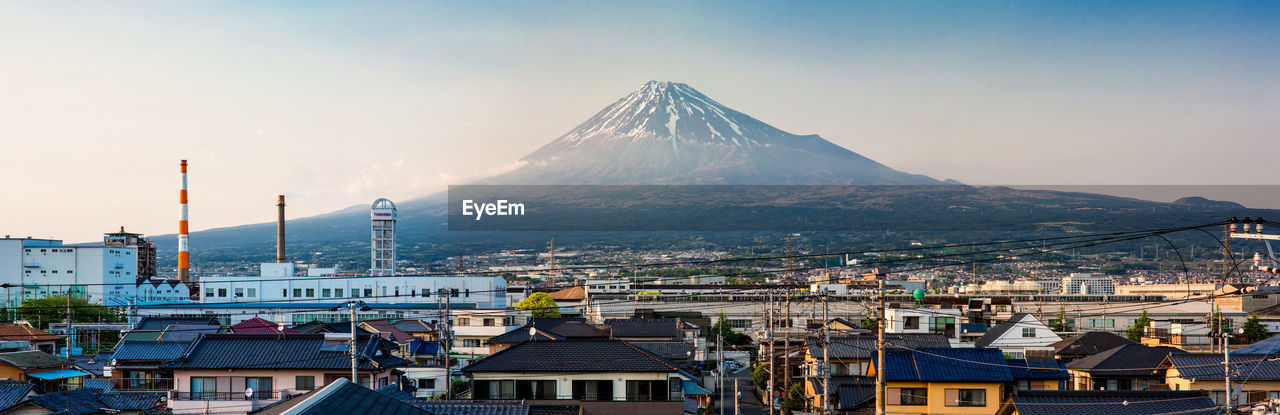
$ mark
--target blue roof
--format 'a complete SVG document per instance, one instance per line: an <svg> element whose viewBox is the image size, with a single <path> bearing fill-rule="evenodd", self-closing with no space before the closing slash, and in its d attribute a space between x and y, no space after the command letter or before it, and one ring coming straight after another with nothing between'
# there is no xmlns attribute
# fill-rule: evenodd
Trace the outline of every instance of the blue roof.
<svg viewBox="0 0 1280 415"><path fill-rule="evenodd" d="M686 395L711 395L712 392L700 386L697 382L689 380L684 380L682 384L683 388L683 393Z"/></svg>
<svg viewBox="0 0 1280 415"><path fill-rule="evenodd" d="M116 347L116 349L111 358L118 360L153 360L166 361L175 359L182 356L183 353L191 343L187 342L171 342L149 341L126 340Z"/></svg>
<svg viewBox="0 0 1280 415"><path fill-rule="evenodd" d="M410 341L409 346L410 353L416 355L433 355L439 353L439 343L434 341L426 341L416 338Z"/></svg>
<svg viewBox="0 0 1280 415"><path fill-rule="evenodd" d="M988 327L984 324L978 323L963 323L959 326L962 332L975 333L985 332L988 331Z"/></svg>
<svg viewBox="0 0 1280 415"><path fill-rule="evenodd" d="M47 371L27 373L26 376L44 380L49 380L70 378L88 376L89 374L82 371L70 369L59 369Z"/></svg>
<svg viewBox="0 0 1280 415"><path fill-rule="evenodd" d="M1280 354L1280 335L1276 335L1236 350L1231 352L1233 354Z"/></svg>
<svg viewBox="0 0 1280 415"><path fill-rule="evenodd" d="M1032 361L1030 365L1026 359L1008 359L1007 361L1012 376L1016 379L1069 379L1070 375L1065 369L1065 365L1059 360L1055 359L1050 361Z"/></svg>
<svg viewBox="0 0 1280 415"><path fill-rule="evenodd" d="M929 348L912 350L896 349L885 350L885 378L890 381L947 382L1009 382L1014 380L1003 353L997 348Z"/></svg>
<svg viewBox="0 0 1280 415"><path fill-rule="evenodd" d="M1077 391L1059 391L1055 390L1037 391L1019 390L1011 398L1018 414L1026 415L1072 415L1085 413L1099 415L1147 415L1170 414L1201 415L1220 414L1222 409L1209 398L1204 391L1109 391L1099 390Z"/></svg>

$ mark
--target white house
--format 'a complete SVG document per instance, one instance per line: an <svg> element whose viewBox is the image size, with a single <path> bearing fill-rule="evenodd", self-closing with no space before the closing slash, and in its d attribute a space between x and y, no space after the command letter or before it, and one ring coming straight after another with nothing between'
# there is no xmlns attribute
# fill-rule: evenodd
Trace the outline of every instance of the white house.
<svg viewBox="0 0 1280 415"><path fill-rule="evenodd" d="M976 347L998 348L1008 356L1015 359L1022 358L1028 350L1052 349L1050 345L1063 339L1033 315L1020 313L1014 315L1007 321L994 326L975 342Z"/></svg>

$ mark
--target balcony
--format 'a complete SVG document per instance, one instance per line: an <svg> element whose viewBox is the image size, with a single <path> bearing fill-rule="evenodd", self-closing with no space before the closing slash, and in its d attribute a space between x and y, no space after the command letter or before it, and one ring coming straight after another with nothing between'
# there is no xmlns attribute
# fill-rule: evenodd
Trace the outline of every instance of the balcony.
<svg viewBox="0 0 1280 415"><path fill-rule="evenodd" d="M156 392L173 390L174 383L172 378L121 378L117 390L121 391L138 392L151 391Z"/></svg>
<svg viewBox="0 0 1280 415"><path fill-rule="evenodd" d="M250 396L246 396L245 391L233 392L171 392L172 399L183 401L243 401L266 400L273 400L280 399L279 393L271 391L256 391Z"/></svg>

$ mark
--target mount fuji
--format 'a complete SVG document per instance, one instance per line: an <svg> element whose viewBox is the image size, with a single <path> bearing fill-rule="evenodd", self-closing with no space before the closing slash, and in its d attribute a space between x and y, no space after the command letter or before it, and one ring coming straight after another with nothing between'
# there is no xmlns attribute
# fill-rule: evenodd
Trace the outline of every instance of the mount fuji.
<svg viewBox="0 0 1280 415"><path fill-rule="evenodd" d="M815 135L799 135L788 133L724 105L683 83L650 81L602 110L567 133L521 159L522 166L514 171L481 181L486 184L909 184L942 184L928 177L900 172Z"/></svg>

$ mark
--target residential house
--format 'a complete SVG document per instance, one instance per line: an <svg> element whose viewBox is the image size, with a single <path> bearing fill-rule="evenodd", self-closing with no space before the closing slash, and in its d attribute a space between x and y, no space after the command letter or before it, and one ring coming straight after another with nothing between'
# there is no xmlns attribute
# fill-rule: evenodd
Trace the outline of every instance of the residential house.
<svg viewBox="0 0 1280 415"><path fill-rule="evenodd" d="M472 378L472 399L522 399L534 404L579 404L583 415L608 414L681 414L685 410L684 381L697 381L693 376L683 371L674 363L621 340L595 339L567 339L555 341L533 341L517 344L497 352L463 368L462 372ZM697 400L690 397L689 406L696 409Z"/></svg>
<svg viewBox="0 0 1280 415"><path fill-rule="evenodd" d="M960 323L960 340L962 344L971 345L975 344L977 340L984 336L990 328L986 325L981 323Z"/></svg>
<svg viewBox="0 0 1280 415"><path fill-rule="evenodd" d="M1230 353L1230 374L1235 381L1232 385L1232 407L1248 405L1280 398L1280 360L1276 359L1275 355ZM1222 405L1225 400L1224 357L1221 353L1182 353L1169 355L1159 366L1167 369L1165 379L1169 389L1180 390L1196 390L1208 392L1215 403Z"/></svg>
<svg viewBox="0 0 1280 415"><path fill-rule="evenodd" d="M408 334L416 338L426 341L438 341L440 333L438 326L433 323L421 320L413 319L411 320L402 320L394 323L395 327Z"/></svg>
<svg viewBox="0 0 1280 415"><path fill-rule="evenodd" d="M489 348L484 344L488 339L512 330L524 324L526 320L525 311L498 309L465 309L453 311L452 316L453 343L450 347L451 359L457 360L459 366L464 365L488 354Z"/></svg>
<svg viewBox="0 0 1280 415"><path fill-rule="evenodd" d="M52 392L77 389L82 385L82 380L90 374L74 368L73 362L39 351L32 350L0 353L0 379L22 380L34 382L39 390L46 392Z"/></svg>
<svg viewBox="0 0 1280 415"><path fill-rule="evenodd" d="M610 333L580 318L532 318L523 326L486 340L490 354L495 353L512 345L531 340L594 339L606 339L610 337Z"/></svg>
<svg viewBox="0 0 1280 415"><path fill-rule="evenodd" d="M1048 352L1033 351L1023 359L1008 359L1007 364L1015 383L1014 390L1066 390L1071 376L1063 363Z"/></svg>
<svg viewBox="0 0 1280 415"><path fill-rule="evenodd" d="M104 375L110 379L114 388L120 391L166 393L174 388L172 368L164 367L165 363L181 357L192 342L166 341L124 340L116 346L111 356L109 365L104 368Z"/></svg>
<svg viewBox="0 0 1280 415"><path fill-rule="evenodd" d="M869 380L868 373L876 351L877 336L870 335L832 337L829 345L825 348L826 358L830 363L831 389L834 393L840 386L861 383ZM811 407L820 407L824 389L818 370L824 360L824 348L817 338L808 338L806 342L803 359L804 365L803 378L805 393ZM946 338L939 334L906 334L902 335L886 335L886 343L888 348L948 348L950 344ZM782 383L775 383L775 389L780 388Z"/></svg>
<svg viewBox="0 0 1280 415"><path fill-rule="evenodd" d="M300 394L351 376L348 334L301 334L279 333L275 334L213 334L201 336L178 358L165 364L166 368L172 369L175 388L169 395L169 407L175 411L187 411L201 409L211 401L219 401L216 405L225 411L242 412L258 409L281 399ZM395 346L378 336L364 335L357 338L359 380L361 384L383 386L399 380L395 370L407 366L410 362L394 356Z"/></svg>
<svg viewBox="0 0 1280 415"><path fill-rule="evenodd" d="M416 391L409 385L403 385L398 383L375 389L375 391L426 410L430 413L436 415L527 415L531 413L531 405L523 401L483 401L461 400L432 400L422 399L420 391ZM537 413L549 415L566 414L578 414L577 405L540 405ZM571 411L556 411L568 407Z"/></svg>
<svg viewBox="0 0 1280 415"><path fill-rule="evenodd" d="M161 396L154 395L107 392L89 388L84 388L68 391L34 395L4 411L7 414L46 414L69 415L126 414L158 414L163 413L164 404Z"/></svg>
<svg viewBox="0 0 1280 415"><path fill-rule="evenodd" d="M352 382L344 378L340 378L325 386L296 397L248 412L249 414L266 415L319 415L364 413L369 414L410 415L435 415L430 412L382 393L370 389Z"/></svg>
<svg viewBox="0 0 1280 415"><path fill-rule="evenodd" d="M142 331L158 331L173 326L220 326L221 324L217 318L212 316L202 317L198 316L192 317L162 316L150 316L144 317L135 324L133 330Z"/></svg>
<svg viewBox="0 0 1280 415"><path fill-rule="evenodd" d="M64 337L47 332L30 326L25 324L0 324L0 341L18 341L27 342L33 350L38 350L46 353L53 354L57 352L57 343L63 341Z"/></svg>
<svg viewBox="0 0 1280 415"><path fill-rule="evenodd" d="M1081 414L1104 415L1203 415L1220 414L1223 410L1213 402L1202 391L1145 390L1141 391L1127 390L1116 391L1110 390L1050 391L1018 390L1011 397L1012 415L1070 415Z"/></svg>
<svg viewBox="0 0 1280 415"><path fill-rule="evenodd" d="M6 412L5 410L25 401L31 396L36 394L34 383L28 381L8 380L0 380L0 412Z"/></svg>
<svg viewBox="0 0 1280 415"><path fill-rule="evenodd" d="M1013 383L1014 379L1003 354L999 349L975 348L939 348L935 349L886 349L883 373L886 384L886 413L895 414L943 413L950 414L995 414L1001 409L1007 385ZM873 363L870 373L873 377L880 368Z"/></svg>
<svg viewBox="0 0 1280 415"><path fill-rule="evenodd" d="M952 347L960 347L961 341L959 326L963 321L960 309L953 308L925 309L914 309L892 308L885 311L886 325L885 332L891 334L940 334L947 338Z"/></svg>
<svg viewBox="0 0 1280 415"><path fill-rule="evenodd" d="M1093 331L1073 336L1051 344L1057 357L1064 362L1070 362L1082 358L1094 355L1123 345L1138 343L1114 333L1103 331Z"/></svg>
<svg viewBox="0 0 1280 415"><path fill-rule="evenodd" d="M609 333L612 338L636 342L685 342L689 344L692 354L685 356L681 359L687 362L709 360L706 356L709 342L715 342L717 338L703 339L701 328L680 318L632 318L628 319L611 319L605 320L605 324L609 329Z"/></svg>
<svg viewBox="0 0 1280 415"><path fill-rule="evenodd" d="M1025 352L1032 350L1040 350L1052 352L1050 345L1063 339L1033 315L1024 313L1019 313L1011 316L1009 320L991 327L984 335L975 341L975 346L983 348L997 348L1001 350L1010 358L1018 359L1022 358Z"/></svg>
<svg viewBox="0 0 1280 415"><path fill-rule="evenodd" d="M1159 368L1164 359L1171 354L1186 353L1179 349L1168 347L1151 347L1140 344L1130 343L1067 363L1066 367L1071 375L1071 390L1142 390L1155 385L1165 384L1165 370Z"/></svg>

